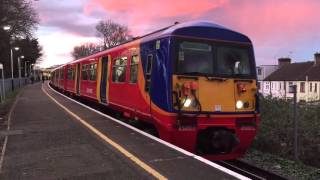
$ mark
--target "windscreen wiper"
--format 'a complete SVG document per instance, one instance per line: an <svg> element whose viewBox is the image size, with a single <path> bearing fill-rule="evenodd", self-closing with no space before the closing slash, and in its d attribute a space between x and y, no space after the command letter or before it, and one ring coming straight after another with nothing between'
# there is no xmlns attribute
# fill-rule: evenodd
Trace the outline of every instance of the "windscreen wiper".
<svg viewBox="0 0 320 180"><path fill-rule="evenodd" d="M186 73L182 73L177 76L179 80L180 79L191 79L198 80L198 76L205 76L206 78L206 75L202 73L198 72L184 72Z"/></svg>
<svg viewBox="0 0 320 180"><path fill-rule="evenodd" d="M228 80L228 78L216 77L211 77L207 76L207 79L210 81L224 81Z"/></svg>
<svg viewBox="0 0 320 180"><path fill-rule="evenodd" d="M203 73L199 72L185 72L180 75L189 75L202 76L207 76Z"/></svg>

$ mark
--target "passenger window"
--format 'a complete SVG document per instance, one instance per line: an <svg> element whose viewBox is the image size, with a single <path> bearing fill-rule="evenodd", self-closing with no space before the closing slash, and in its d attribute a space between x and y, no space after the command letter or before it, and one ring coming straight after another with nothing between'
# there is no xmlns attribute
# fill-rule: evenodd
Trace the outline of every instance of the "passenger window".
<svg viewBox="0 0 320 180"><path fill-rule="evenodd" d="M65 70L61 69L61 79L64 79L64 71Z"/></svg>
<svg viewBox="0 0 320 180"><path fill-rule="evenodd" d="M132 56L130 68L130 83L135 83L137 82L138 70L139 59L138 55L134 55L136 56Z"/></svg>
<svg viewBox="0 0 320 180"><path fill-rule="evenodd" d="M90 67L90 80L95 81L96 79L96 74L97 64L91 64Z"/></svg>
<svg viewBox="0 0 320 180"><path fill-rule="evenodd" d="M67 79L69 80L73 80L74 79L74 75L73 68L71 67L67 69Z"/></svg>
<svg viewBox="0 0 320 180"><path fill-rule="evenodd" d="M82 80L88 80L87 69L87 65L85 64L86 65L82 65Z"/></svg>
<svg viewBox="0 0 320 180"><path fill-rule="evenodd" d="M113 65L112 80L114 82L125 82L126 80L126 71L127 61L127 57L123 57L119 59L117 59L115 60Z"/></svg>

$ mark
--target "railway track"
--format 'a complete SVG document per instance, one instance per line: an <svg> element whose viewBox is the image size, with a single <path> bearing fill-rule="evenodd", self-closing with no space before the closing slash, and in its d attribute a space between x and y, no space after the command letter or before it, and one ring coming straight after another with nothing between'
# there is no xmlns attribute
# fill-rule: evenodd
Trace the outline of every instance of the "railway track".
<svg viewBox="0 0 320 180"><path fill-rule="evenodd" d="M287 179L283 177L273 173L267 171L249 164L242 161L236 160L231 160L227 161L216 161L214 162L229 169L245 176L252 179L263 180L285 180ZM157 136L157 135L152 128L147 125L147 124L140 121L134 121L136 120L131 121L112 111L105 108L105 106L77 97L68 95L70 98L74 99L103 113L118 119L135 127L148 133L152 135ZM60 90L55 89L58 91Z"/></svg>
<svg viewBox="0 0 320 180"><path fill-rule="evenodd" d="M238 160L229 160L227 161L216 161L215 163L225 167L238 173L246 176L252 179L257 180L285 180L288 179L281 176L270 172L265 170L249 164L245 162Z"/></svg>

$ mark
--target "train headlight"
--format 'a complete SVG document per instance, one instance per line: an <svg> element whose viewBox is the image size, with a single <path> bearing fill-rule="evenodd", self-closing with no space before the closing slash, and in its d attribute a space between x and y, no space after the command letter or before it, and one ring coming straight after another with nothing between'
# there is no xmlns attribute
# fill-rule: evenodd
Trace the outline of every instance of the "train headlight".
<svg viewBox="0 0 320 180"><path fill-rule="evenodd" d="M187 98L184 103L183 106L187 108L190 107L190 106L192 102L193 101L189 98Z"/></svg>
<svg viewBox="0 0 320 180"><path fill-rule="evenodd" d="M239 99L236 103L236 108L238 109L242 109L244 105L244 103L240 100Z"/></svg>

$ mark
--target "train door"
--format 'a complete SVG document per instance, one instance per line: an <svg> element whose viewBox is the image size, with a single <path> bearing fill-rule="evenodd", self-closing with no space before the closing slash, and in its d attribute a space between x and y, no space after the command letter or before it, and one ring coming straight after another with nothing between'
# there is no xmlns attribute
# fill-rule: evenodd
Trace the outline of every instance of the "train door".
<svg viewBox="0 0 320 180"><path fill-rule="evenodd" d="M101 76L100 93L101 102L106 103L107 103L107 91L108 75L108 57L103 57L102 60Z"/></svg>
<svg viewBox="0 0 320 180"><path fill-rule="evenodd" d="M147 56L146 66L145 73L145 88L144 88L147 93L147 97L146 98L148 102L150 105L148 106L147 113L148 111L151 115L151 90L152 92L151 86L152 74L152 70L153 58L154 60L153 54L149 53Z"/></svg>
<svg viewBox="0 0 320 180"><path fill-rule="evenodd" d="M80 95L80 64L79 62L76 66L77 70L76 68L77 75L75 76L77 77L76 80L76 94L79 95Z"/></svg>

